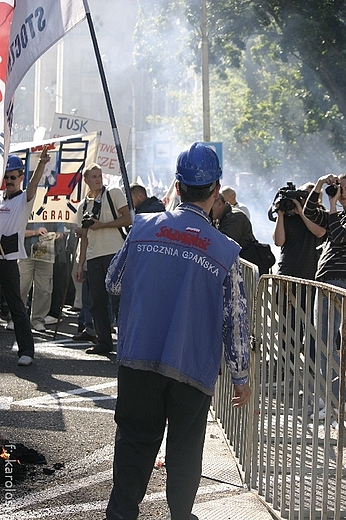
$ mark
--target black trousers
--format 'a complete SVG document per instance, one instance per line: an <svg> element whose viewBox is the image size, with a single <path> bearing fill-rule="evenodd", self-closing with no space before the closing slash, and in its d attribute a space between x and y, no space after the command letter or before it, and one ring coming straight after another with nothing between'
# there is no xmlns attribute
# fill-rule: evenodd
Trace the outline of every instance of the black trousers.
<svg viewBox="0 0 346 520"><path fill-rule="evenodd" d="M120 365L118 373L118 395L115 416L117 425L113 471L113 487L107 509L107 520L136 520L139 513L138 504L143 500L158 451L162 441L167 420L168 424L165 464L167 472L166 494L172 520L189 520L201 475L203 450L207 418L211 397L191 386L149 371L134 370Z"/></svg>
<svg viewBox="0 0 346 520"><path fill-rule="evenodd" d="M105 350L112 351L113 349L113 343L111 333L111 319L109 311L109 306L110 298L105 286L105 279L110 262L114 255L112 254L95 258L87 261L87 272L89 287L92 303L90 310L91 315L94 321L94 324L98 339L97 345ZM115 300L115 296L111 301Z"/></svg>
<svg viewBox="0 0 346 520"><path fill-rule="evenodd" d="M14 325L15 334L19 349L18 354L19 357L23 355L34 357L34 343L29 318L20 294L20 276L17 261L0 259L0 283L8 305Z"/></svg>
<svg viewBox="0 0 346 520"><path fill-rule="evenodd" d="M52 293L51 304L50 309L48 314L58 319L60 310L65 303L64 300L65 293L67 280L67 263L60 262L56 255L55 261L53 267L53 288Z"/></svg>

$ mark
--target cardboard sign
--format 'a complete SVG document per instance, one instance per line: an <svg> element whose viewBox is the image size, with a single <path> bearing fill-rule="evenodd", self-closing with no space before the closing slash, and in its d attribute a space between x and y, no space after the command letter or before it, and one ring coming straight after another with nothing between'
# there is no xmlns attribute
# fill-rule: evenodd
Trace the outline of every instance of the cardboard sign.
<svg viewBox="0 0 346 520"><path fill-rule="evenodd" d="M51 133L51 137L59 137L68 135L88 133L97 131L101 133L99 148L96 161L100 166L104 174L113 175L121 175L120 171L117 153L112 130L109 122L104 122L82 117L78 117L68 114L55 113L52 126ZM118 127L119 137L124 157L128 144L131 127L120 125Z"/></svg>

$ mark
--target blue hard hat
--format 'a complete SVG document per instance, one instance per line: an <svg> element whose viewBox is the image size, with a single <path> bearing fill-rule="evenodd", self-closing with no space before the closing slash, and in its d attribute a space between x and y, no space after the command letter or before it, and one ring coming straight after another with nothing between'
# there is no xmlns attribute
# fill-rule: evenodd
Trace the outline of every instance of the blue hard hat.
<svg viewBox="0 0 346 520"><path fill-rule="evenodd" d="M217 154L211 147L199 142L195 142L187 149L181 152L177 160L176 171L175 175L177 180L189 186L201 186L211 184L220 178L222 174L222 170L220 166Z"/></svg>
<svg viewBox="0 0 346 520"><path fill-rule="evenodd" d="M6 169L5 171L22 170L24 170L24 165L22 161L18 156L13 154L14 155L9 155L8 158L7 162Z"/></svg>

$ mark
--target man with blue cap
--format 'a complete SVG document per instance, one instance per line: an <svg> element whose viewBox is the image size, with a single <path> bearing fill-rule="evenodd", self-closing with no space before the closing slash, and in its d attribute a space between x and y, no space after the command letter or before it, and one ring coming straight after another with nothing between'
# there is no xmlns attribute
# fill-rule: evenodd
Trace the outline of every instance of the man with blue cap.
<svg viewBox="0 0 346 520"><path fill-rule="evenodd" d="M37 167L27 187L23 192L21 188L24 177L24 164L18 155L9 155L4 176L5 191L0 192L0 284L10 311L14 325L14 329L18 347L18 366L31 366L34 356L34 343L29 318L20 294L20 279L17 260L27 257L24 246L25 230L33 205L38 186L46 165L50 159L46 146L44 146Z"/></svg>
<svg viewBox="0 0 346 520"><path fill-rule="evenodd" d="M176 174L176 190L182 202L173 210L159 213L141 213L135 217L133 226L122 248L114 257L107 272L106 285L111 294L121 294L118 324L118 392L115 416L117 426L113 472L113 486L106 514L108 520L137 520L139 513L139 503L143 500L154 463L168 424L165 462L167 473L166 493L171 520L189 520L198 518L191 512L201 476L202 456L208 412L219 372L224 343L225 359L230 370L234 387L233 407L246 406L250 396L248 381L249 351L249 335L245 295L238 255L241 248L238 244L212 227L209 215L214 201L219 195L221 171L217 155L212 148L196 141L178 156Z"/></svg>

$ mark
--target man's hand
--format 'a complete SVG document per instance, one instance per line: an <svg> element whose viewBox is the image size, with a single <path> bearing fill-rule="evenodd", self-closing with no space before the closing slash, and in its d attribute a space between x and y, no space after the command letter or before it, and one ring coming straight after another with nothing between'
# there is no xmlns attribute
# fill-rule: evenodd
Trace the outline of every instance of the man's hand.
<svg viewBox="0 0 346 520"><path fill-rule="evenodd" d="M50 160L50 156L48 152L48 145L44 145L42 151L40 155L40 161L45 164L47 164Z"/></svg>
<svg viewBox="0 0 346 520"><path fill-rule="evenodd" d="M234 396L232 399L232 404L234 408L242 407L247 405L250 399L251 394L251 390L248 383L243 384L245 385L234 385Z"/></svg>
<svg viewBox="0 0 346 520"><path fill-rule="evenodd" d="M98 219L92 218L90 219L94 222L93 223L89 228L86 229L90 230L95 231L99 229L103 229L104 228L104 224L99 221Z"/></svg>
<svg viewBox="0 0 346 520"><path fill-rule="evenodd" d="M44 227L39 227L37 230L37 235L41 236L47 233L48 232L46 228Z"/></svg>
<svg viewBox="0 0 346 520"><path fill-rule="evenodd" d="M300 201L301 200L293 199L292 199L295 206L294 211L297 214L301 216L303 215L303 207Z"/></svg>
<svg viewBox="0 0 346 520"><path fill-rule="evenodd" d="M35 197L40 180L44 172L46 165L50 160L50 156L48 152L48 145L44 145L38 163L32 176L26 190L27 198L28 203Z"/></svg>
<svg viewBox="0 0 346 520"><path fill-rule="evenodd" d="M334 174L331 173L320 177L317 182L315 186L315 191L319 192L321 191L324 184L333 185L333 184L337 184L339 181L338 176Z"/></svg>
<svg viewBox="0 0 346 520"><path fill-rule="evenodd" d="M82 234L82 229L84 228L80 227L76 227L74 230L75 236L77 238L81 238Z"/></svg>
<svg viewBox="0 0 346 520"><path fill-rule="evenodd" d="M82 283L83 281L83 265L82 265L79 263L77 267L77 270L75 274L75 279L77 282Z"/></svg>

